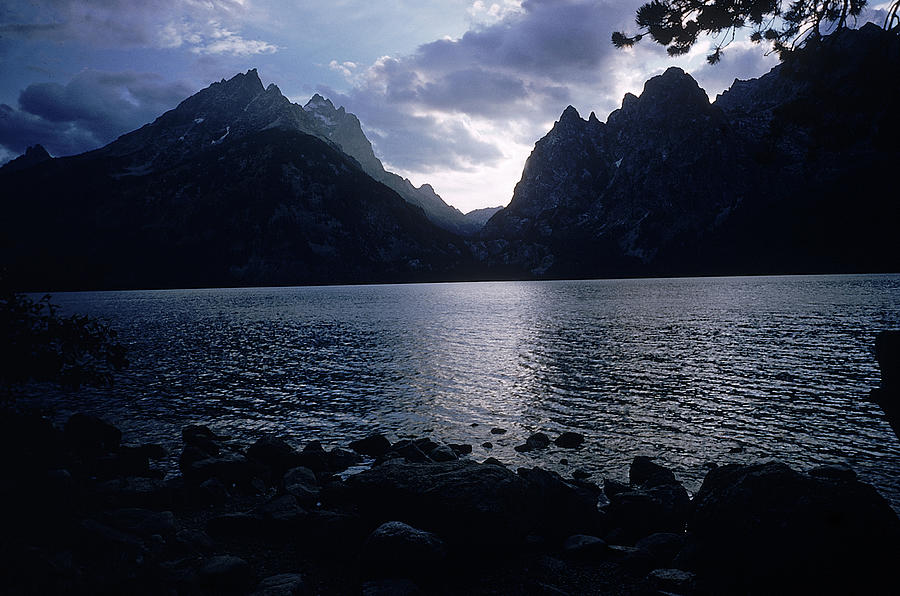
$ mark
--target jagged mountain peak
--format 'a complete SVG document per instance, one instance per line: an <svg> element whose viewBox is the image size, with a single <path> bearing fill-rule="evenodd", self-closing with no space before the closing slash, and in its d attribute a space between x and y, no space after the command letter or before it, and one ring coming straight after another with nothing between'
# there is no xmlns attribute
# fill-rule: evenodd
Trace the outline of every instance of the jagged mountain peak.
<svg viewBox="0 0 900 596"><path fill-rule="evenodd" d="M314 110L324 108L332 110L336 109L332 101L324 97L316 92L303 108L307 110Z"/></svg>
<svg viewBox="0 0 900 596"><path fill-rule="evenodd" d="M559 122L562 123L567 123L582 120L580 115L575 107L570 105L562 112Z"/></svg>
<svg viewBox="0 0 900 596"><path fill-rule="evenodd" d="M706 93L692 76L677 67L670 67L661 75L653 77L646 82L639 103L645 106L649 103L655 106L668 107L681 110L695 108L704 108L709 106L709 99Z"/></svg>
<svg viewBox="0 0 900 596"><path fill-rule="evenodd" d="M0 169L8 172L21 170L46 161L53 159L51 155L46 150L41 144L27 147L25 153L4 165Z"/></svg>

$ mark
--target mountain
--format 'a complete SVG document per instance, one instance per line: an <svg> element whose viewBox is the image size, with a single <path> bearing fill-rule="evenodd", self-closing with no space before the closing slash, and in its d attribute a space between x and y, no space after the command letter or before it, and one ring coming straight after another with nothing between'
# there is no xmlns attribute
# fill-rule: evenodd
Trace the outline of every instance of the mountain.
<svg viewBox="0 0 900 596"><path fill-rule="evenodd" d="M25 153L0 167L0 171L8 173L25 169L53 158L50 155L42 145L38 144L33 146L28 147Z"/></svg>
<svg viewBox="0 0 900 596"><path fill-rule="evenodd" d="M69 158L41 159L28 167L0 169L3 217L0 253L8 274L19 287L36 289L121 288L360 282L450 279L471 271L474 262L466 245L456 236L432 224L422 210L370 176L334 142L321 139L317 118L285 98L274 84L264 88L255 69L203 89L151 123L97 150Z"/></svg>
<svg viewBox="0 0 900 596"><path fill-rule="evenodd" d="M489 219L503 208L501 205L497 207L492 207L476 209L468 212L464 214L464 218L469 224L470 229L480 231Z"/></svg>
<svg viewBox="0 0 900 596"><path fill-rule="evenodd" d="M315 126L314 133L336 144L343 151L357 160L367 174L394 190L409 202L422 208L432 222L445 229L461 235L470 236L476 234L485 223L480 216L467 217L457 209L445 203L428 183L416 188L409 180L385 170L382 163L375 155L370 142L363 132L358 118L353 114L347 113L343 107L337 109L331 101L316 93L304 107L305 112L313 116Z"/></svg>
<svg viewBox="0 0 900 596"><path fill-rule="evenodd" d="M626 95L620 108L601 123L593 113L586 121L570 105L530 155L509 206L492 217L482 231L481 255L495 270L518 276L577 277L632 275L714 274L900 270L900 254L891 240L900 215L890 174L898 161L900 79L892 75L900 70L900 42L896 35L869 24L859 30L844 31L808 47L758 80L737 81L712 103L693 78L676 67L647 81L640 96Z"/></svg>

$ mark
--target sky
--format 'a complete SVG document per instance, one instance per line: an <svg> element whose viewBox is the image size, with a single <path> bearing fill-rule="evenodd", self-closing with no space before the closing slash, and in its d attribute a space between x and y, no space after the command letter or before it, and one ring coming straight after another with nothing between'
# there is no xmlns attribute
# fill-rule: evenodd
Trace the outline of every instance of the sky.
<svg viewBox="0 0 900 596"><path fill-rule="evenodd" d="M634 11L644 0L335 0L314 2L278 0L7 0L0 4L0 164L20 154L29 146L41 142L54 157L95 149L148 122L211 83L256 67L264 84L275 83L288 98L303 105L316 91L359 117L377 155L389 169L419 184L430 183L444 200L463 211L508 203L535 142L546 134L568 105L573 105L585 119L593 111L601 121L620 104L625 92L639 94L646 79L677 65L693 75L712 99L735 80L761 76L778 62L763 47L739 40L728 47L720 63L711 67L704 61L713 40L702 39L688 55L673 59L649 39L628 50L616 50L609 41L612 30L634 31ZM865 16L879 22L878 2Z"/></svg>

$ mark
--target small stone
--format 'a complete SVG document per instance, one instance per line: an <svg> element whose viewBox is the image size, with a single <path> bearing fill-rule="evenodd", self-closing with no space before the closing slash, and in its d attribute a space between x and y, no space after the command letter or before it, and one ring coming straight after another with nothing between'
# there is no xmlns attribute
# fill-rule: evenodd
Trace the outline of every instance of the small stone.
<svg viewBox="0 0 900 596"><path fill-rule="evenodd" d="M563 433L554 441L557 446L564 448L576 448L581 446L584 442L584 437L581 433L570 432L568 431Z"/></svg>
<svg viewBox="0 0 900 596"><path fill-rule="evenodd" d="M487 441L483 443L482 442L482 447L486 449L492 449L494 444L488 441Z"/></svg>
<svg viewBox="0 0 900 596"><path fill-rule="evenodd" d="M729 449L728 453L733 454L742 453L745 449L741 446L736 446Z"/></svg>
<svg viewBox="0 0 900 596"><path fill-rule="evenodd" d="M480 423L474 422L470 424L470 427L478 427Z"/></svg>
<svg viewBox="0 0 900 596"><path fill-rule="evenodd" d="M483 461L484 466L485 465L497 465L495 466L507 467L502 462L497 459L493 457L490 457Z"/></svg>
<svg viewBox="0 0 900 596"><path fill-rule="evenodd" d="M543 449L548 447L551 443L550 439L546 434L541 432L538 432L531 435L527 438L526 443L531 449Z"/></svg>
<svg viewBox="0 0 900 596"><path fill-rule="evenodd" d="M506 429L495 427L490 430L490 433L496 435L501 435L506 433L507 431Z"/></svg>
<svg viewBox="0 0 900 596"><path fill-rule="evenodd" d="M562 458L559 463L560 463L560 465L568 466L569 464L569 460L566 458Z"/></svg>

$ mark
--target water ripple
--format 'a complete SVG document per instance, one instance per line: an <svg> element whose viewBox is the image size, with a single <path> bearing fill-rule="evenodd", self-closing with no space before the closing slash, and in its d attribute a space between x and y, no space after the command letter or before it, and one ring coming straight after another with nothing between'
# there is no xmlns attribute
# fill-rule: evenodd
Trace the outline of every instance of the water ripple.
<svg viewBox="0 0 900 596"><path fill-rule="evenodd" d="M213 420L215 428L248 442L263 432L279 432L300 445L314 438L335 445L378 429L399 438L429 433L441 440L474 443L476 459L494 455L518 465L541 464L565 474L580 466L598 476L623 477L634 454L655 454L695 490L709 462L747 462L774 456L800 468L844 460L900 507L900 445L877 407L864 399L880 378L871 351L876 331L900 325L900 276L802 276L783 277L494 283L305 288L232 289L58 294L54 299L67 311L101 316L114 325L130 348L133 363L112 389L54 393L47 398L63 412L86 408L116 421L136 440L176 441L180 425ZM512 448L533 431L579 431L588 437L582 450L518 454ZM487 432L497 424L511 431L499 438ZM492 451L479 446L488 439L496 445Z"/></svg>

